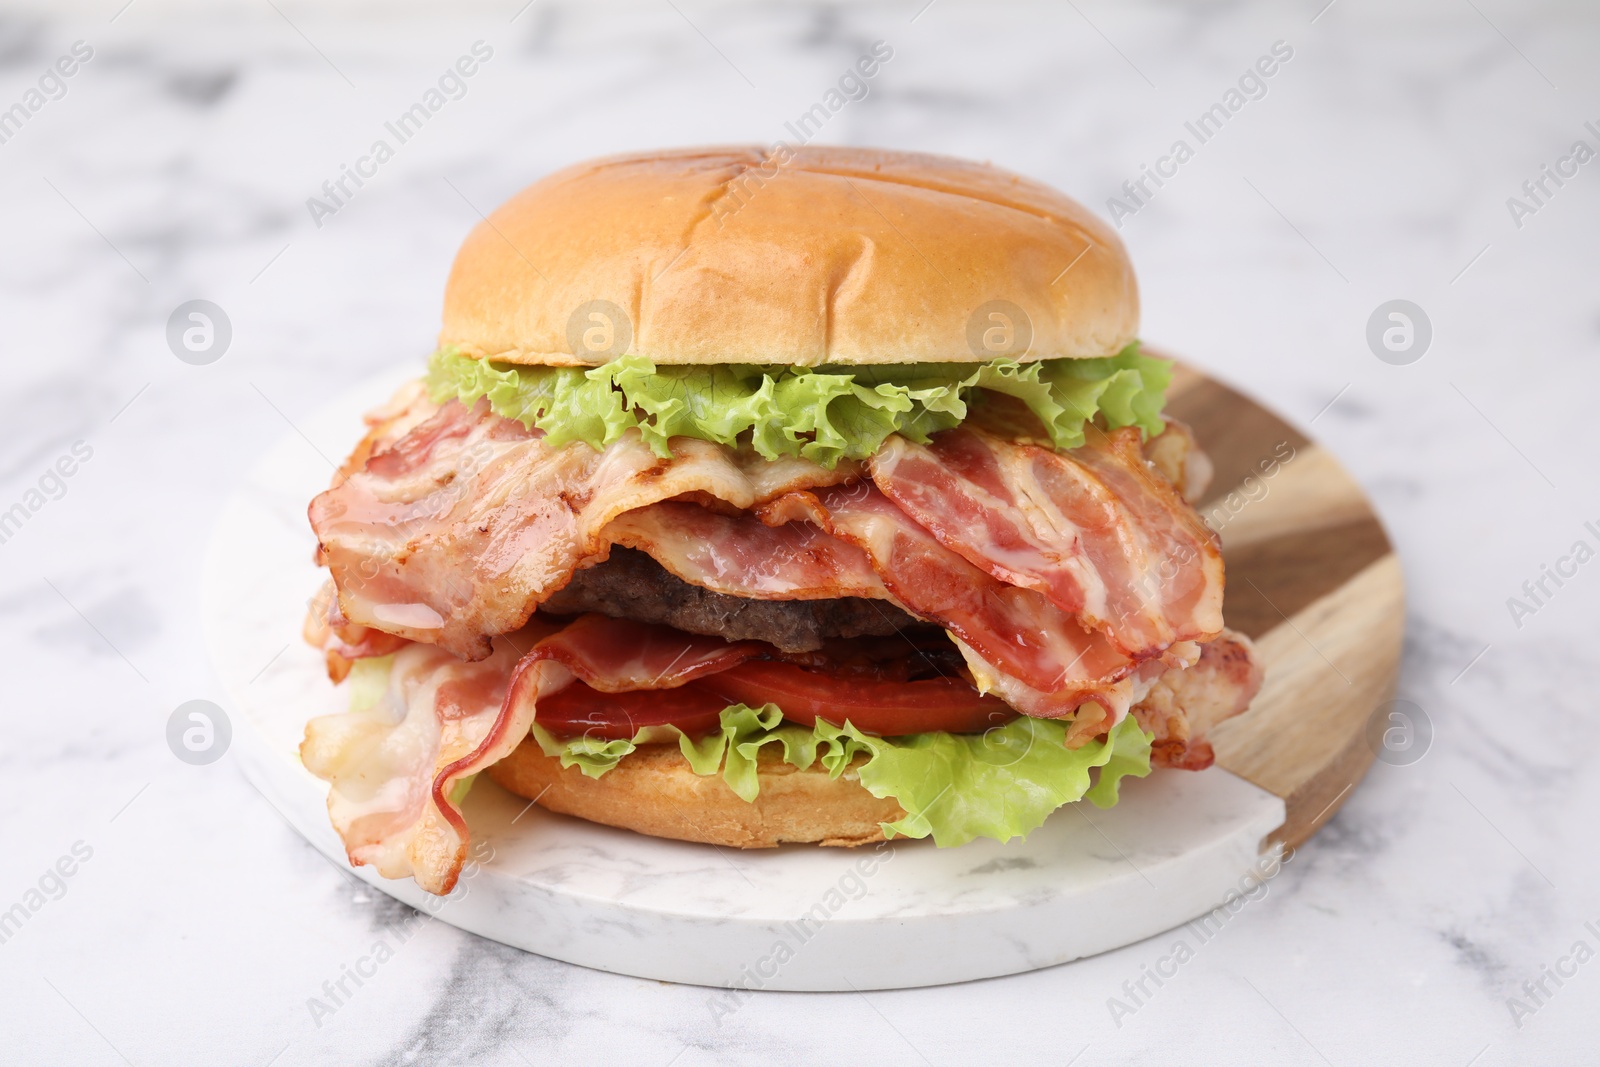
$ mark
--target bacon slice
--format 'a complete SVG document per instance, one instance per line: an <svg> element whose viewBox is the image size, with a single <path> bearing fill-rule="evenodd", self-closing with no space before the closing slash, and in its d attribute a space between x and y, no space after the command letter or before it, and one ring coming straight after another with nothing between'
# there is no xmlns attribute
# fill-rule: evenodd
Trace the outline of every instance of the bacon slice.
<svg viewBox="0 0 1600 1067"><path fill-rule="evenodd" d="M1158 765L1200 771L1212 765L1215 756L1206 736L1216 724L1245 711L1263 683L1263 669L1254 656L1252 643L1244 635L1225 629L1217 638L1200 646L1196 661L1186 669L1169 671L1160 675L1131 711L1143 729L1153 734L1152 761Z"/></svg>
<svg viewBox="0 0 1600 1067"><path fill-rule="evenodd" d="M789 491L838 483L859 476L859 467L843 463L831 471L802 460L769 461L697 439L673 438L671 460L655 456L634 430L600 453L579 441L554 449L516 422L491 415L484 400L471 409L453 400L399 441L374 453L364 467L312 501L309 519L319 538L319 560L329 567L338 588L343 620L434 644L473 660L491 654L490 636L519 629L540 601L564 585L577 567L603 559L608 545L603 528L620 514L683 494L701 494L743 510Z"/></svg>
<svg viewBox="0 0 1600 1067"><path fill-rule="evenodd" d="M1091 628L1104 632L1121 652L1135 658L1150 657L1176 641L1209 637L1221 629L1222 563L1216 540L1170 483L1148 470L1136 427L1103 434L1091 427L1087 445L1067 453L1006 440L966 427L939 434L926 446L893 435L868 464L874 481L882 492L945 546L1001 582L1036 591Z"/></svg>
<svg viewBox="0 0 1600 1067"><path fill-rule="evenodd" d="M584 615L529 651L517 671L525 671L528 661L554 659L592 688L609 693L676 688L706 675L724 671L768 650L766 645L755 641L730 642L717 637L690 634L673 628L596 615Z"/></svg>
<svg viewBox="0 0 1600 1067"><path fill-rule="evenodd" d="M370 864L386 877L414 876L423 889L440 894L449 892L465 859L465 839L456 826L460 815L447 795L451 782L439 780L438 771L478 749L498 718L504 692L518 657L508 641L501 637L490 656L476 663L463 662L436 646L414 643L395 654L387 690L373 707L312 719L299 752L306 768L331 784L327 804L332 825L342 838L351 865Z"/></svg>
<svg viewBox="0 0 1600 1067"><path fill-rule="evenodd" d="M322 651L330 680L337 684L347 676L356 659L381 656L395 652L409 643L407 639L375 629L345 622L337 609L337 592L332 580L326 582L308 604L307 616L301 633L306 642Z"/></svg>
<svg viewBox="0 0 1600 1067"><path fill-rule="evenodd" d="M1164 416L1166 425L1162 432L1145 441L1142 449L1149 464L1191 504L1198 503L1211 483L1215 470L1209 456L1199 448L1192 429L1186 424L1168 415Z"/></svg>
<svg viewBox="0 0 1600 1067"><path fill-rule="evenodd" d="M864 551L894 601L911 613L939 624L959 640L980 682L992 686L1001 676L1019 681L1017 710L1048 716L1061 716L1087 700L1110 692L1117 681L1132 671L1135 662L1117 652L1101 635L1085 630L1075 619L1033 590L1011 586L989 576L943 545L872 486L864 482L815 492L797 491L756 510L763 519L780 521L803 513L836 538Z"/></svg>
<svg viewBox="0 0 1600 1067"><path fill-rule="evenodd" d="M1137 432L1131 426L1105 435L1091 427L1089 447L1072 451L1071 456L1113 494L1127 517L1130 530L1137 534L1135 557L1145 567L1134 597L1149 610L1152 618L1165 620L1174 641L1209 638L1221 632L1223 625L1224 568L1219 540L1177 490L1145 462ZM1058 477L1065 478L1064 464L1052 463L1047 449L1035 457L1042 490L1049 494Z"/></svg>
<svg viewBox="0 0 1600 1067"><path fill-rule="evenodd" d="M425 382L421 380L412 380L401 386L384 404L365 413L363 418L368 427L368 431L336 473L335 482L339 481L361 468L374 453L389 447L437 412L438 407L429 399Z"/></svg>
<svg viewBox="0 0 1600 1067"><path fill-rule="evenodd" d="M612 522L604 532L614 543L645 551L676 577L717 592L756 599L812 600L846 597L889 599L889 594L865 551L831 536L809 521L768 525L749 515L727 515L690 504L666 502L631 511Z"/></svg>
<svg viewBox="0 0 1600 1067"><path fill-rule="evenodd" d="M1067 741L1072 748L1100 736L1121 720L1164 671L1185 669L1195 661L1199 646L1193 642L1184 642L1173 646L1156 658L1141 662L1109 684L1093 690L1055 692L1036 688L1021 679L994 670L969 646L957 639L956 644L981 687L996 693L1014 708L1039 717L1072 718Z"/></svg>
<svg viewBox="0 0 1600 1067"><path fill-rule="evenodd" d="M539 700L579 680L602 692L670 689L735 666L764 649L758 642L735 643L602 616L584 616L562 629L537 621L516 634L496 638L489 658L466 663L435 646L416 643L396 653L386 693L372 708L320 717L309 722L300 755L307 768L331 784L327 808L353 865L371 864L387 878L411 876L427 891L443 895L453 888L466 858L469 832L453 793L457 783L508 755L528 734Z"/></svg>

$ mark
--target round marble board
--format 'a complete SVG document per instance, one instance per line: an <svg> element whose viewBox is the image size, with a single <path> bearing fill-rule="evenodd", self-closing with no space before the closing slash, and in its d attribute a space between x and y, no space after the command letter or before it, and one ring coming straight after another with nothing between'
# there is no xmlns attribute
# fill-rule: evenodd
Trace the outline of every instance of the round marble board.
<svg viewBox="0 0 1600 1067"><path fill-rule="evenodd" d="M1266 666L1266 684L1249 712L1213 733L1218 765L1202 773L1163 770L1123 784L1122 802L1107 812L1079 803L1060 810L1024 842L980 841L949 850L910 840L853 850L800 846L745 852L647 837L545 812L479 778L464 809L480 858L447 899L357 867L354 874L396 898L478 935L570 962L641 977L714 986L792 990L880 989L948 983L1041 968L1139 941L1202 915L1251 883L1273 852L1307 839L1337 808L1372 760L1366 723L1393 691L1402 637L1402 583L1396 559L1367 501L1333 458L1275 416L1220 383L1179 367L1167 410L1190 424L1216 465L1216 479L1200 509L1222 534L1227 557L1227 623L1255 639ZM231 701L236 754L250 779L300 832L341 867L346 857L323 809L326 786L300 766L296 750L309 717L342 709L346 694L328 683L319 654L298 637L307 603L325 577L313 564L306 506L360 435L360 413L384 399L414 369L374 381L298 426L269 453L225 506L205 563L204 610L211 655Z"/></svg>

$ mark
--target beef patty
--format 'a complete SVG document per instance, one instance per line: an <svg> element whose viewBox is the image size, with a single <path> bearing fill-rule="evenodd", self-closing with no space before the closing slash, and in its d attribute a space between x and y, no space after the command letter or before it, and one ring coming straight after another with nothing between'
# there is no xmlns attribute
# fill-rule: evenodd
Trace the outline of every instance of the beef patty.
<svg viewBox="0 0 1600 1067"><path fill-rule="evenodd" d="M721 636L730 640L755 639L765 641L788 653L819 650L825 639L839 637L884 636L928 626L888 602L861 598L841 598L821 600L757 600L719 593L684 581L671 574L645 552L613 546L609 560L576 572L568 585L542 603L540 610L560 614L591 612L646 622L666 624L692 633Z"/></svg>

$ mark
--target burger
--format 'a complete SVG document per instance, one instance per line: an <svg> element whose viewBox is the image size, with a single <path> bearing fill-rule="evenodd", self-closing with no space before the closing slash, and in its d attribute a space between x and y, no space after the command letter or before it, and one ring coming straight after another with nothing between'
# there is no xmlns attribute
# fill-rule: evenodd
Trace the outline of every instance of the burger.
<svg viewBox="0 0 1600 1067"><path fill-rule="evenodd" d="M1135 276L1114 232L1058 191L991 166L917 153L780 145L641 153L586 162L541 179L487 217L464 240L447 282L440 339L425 373L367 416L367 433L308 512L330 580L313 602L305 633L349 692L349 710L310 721L301 750L304 766L329 783L328 811L352 861L443 895L455 886L471 840L462 800L483 778L552 812L660 837L743 848L929 838L938 846L1025 836L1065 803L1114 804L1122 781L1161 768L1200 770L1214 762L1206 731L1246 708L1261 680L1249 641L1223 627L1224 570L1217 539L1193 509L1210 471L1188 428L1161 414L1172 366L1140 351Z"/></svg>

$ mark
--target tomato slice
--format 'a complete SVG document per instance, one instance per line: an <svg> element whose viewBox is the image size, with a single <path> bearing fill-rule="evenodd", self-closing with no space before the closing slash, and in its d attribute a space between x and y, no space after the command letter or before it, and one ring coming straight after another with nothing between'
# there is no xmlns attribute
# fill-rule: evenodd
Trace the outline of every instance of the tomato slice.
<svg viewBox="0 0 1600 1067"><path fill-rule="evenodd" d="M810 727L820 718L840 726L847 720L865 733L893 736L935 731L980 732L1016 718L1016 712L996 697L981 695L963 679L943 678L905 682L834 674L776 661L748 661L736 667L674 688L606 694L578 681L538 701L536 721L557 738L588 736L604 739L631 739L642 727L672 725L692 737L706 736L720 728L720 712L731 703L777 704L786 719Z"/></svg>
<svg viewBox="0 0 1600 1067"><path fill-rule="evenodd" d="M668 689L607 693L594 689L579 680L537 702L536 721L554 736L567 738L585 735L605 739L631 739L641 727L672 724L693 738L713 733L720 727L720 713L730 702L725 696L696 682Z"/></svg>
<svg viewBox="0 0 1600 1067"><path fill-rule="evenodd" d="M963 679L943 678L904 682L836 676L787 663L751 660L695 683L753 707L772 702L782 709L785 719L812 726L818 717L840 726L847 720L863 732L891 736L937 731L978 733L1016 718L1016 711L997 698L980 694Z"/></svg>

